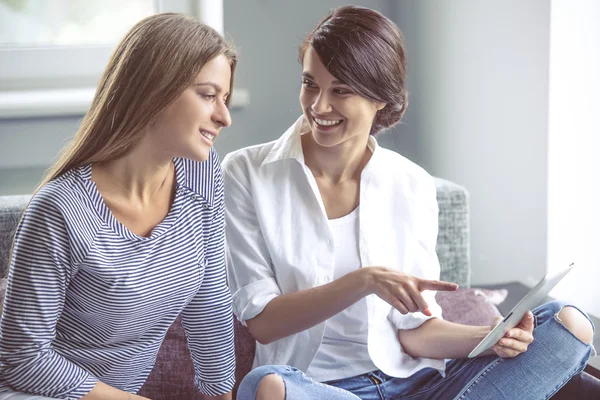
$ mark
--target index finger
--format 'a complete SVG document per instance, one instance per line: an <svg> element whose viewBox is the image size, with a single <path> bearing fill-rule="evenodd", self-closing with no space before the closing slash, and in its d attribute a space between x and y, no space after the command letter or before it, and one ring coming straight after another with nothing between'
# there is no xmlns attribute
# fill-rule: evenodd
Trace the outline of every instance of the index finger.
<svg viewBox="0 0 600 400"><path fill-rule="evenodd" d="M420 292L421 291L427 290L450 291L455 291L459 286L455 283L448 282L436 280L426 280L420 279L417 285Z"/></svg>

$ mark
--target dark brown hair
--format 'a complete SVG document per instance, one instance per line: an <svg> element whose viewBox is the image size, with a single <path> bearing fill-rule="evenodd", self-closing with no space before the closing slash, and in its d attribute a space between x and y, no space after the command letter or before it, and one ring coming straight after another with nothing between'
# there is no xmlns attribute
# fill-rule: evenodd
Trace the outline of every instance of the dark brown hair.
<svg viewBox="0 0 600 400"><path fill-rule="evenodd" d="M386 103L385 107L376 114L370 134L375 134L399 122L408 105L408 95L406 87L406 62L404 45L402 35L395 24L379 12L364 7L346 6L335 9L317 25L301 44L299 52L299 60L302 64L304 55L309 46L313 48L321 61L333 76L352 87L359 95L372 101Z"/></svg>

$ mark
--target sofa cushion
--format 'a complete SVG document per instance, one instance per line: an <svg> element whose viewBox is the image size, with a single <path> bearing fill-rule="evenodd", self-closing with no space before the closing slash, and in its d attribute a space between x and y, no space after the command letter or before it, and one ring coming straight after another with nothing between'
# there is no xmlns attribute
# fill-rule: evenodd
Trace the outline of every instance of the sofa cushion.
<svg viewBox="0 0 600 400"><path fill-rule="evenodd" d="M502 315L496 306L502 303L506 298L508 293L506 289L496 290L469 288L460 288L454 292L447 292L441 291L436 293L436 299L442 310L442 315L445 320L461 324L478 326L491 325L495 317Z"/></svg>
<svg viewBox="0 0 600 400"><path fill-rule="evenodd" d="M439 228L436 249L441 269L441 280L457 283L464 288L470 286L470 260L469 207L469 195L466 188L444 179L435 178L439 211L438 222Z"/></svg>

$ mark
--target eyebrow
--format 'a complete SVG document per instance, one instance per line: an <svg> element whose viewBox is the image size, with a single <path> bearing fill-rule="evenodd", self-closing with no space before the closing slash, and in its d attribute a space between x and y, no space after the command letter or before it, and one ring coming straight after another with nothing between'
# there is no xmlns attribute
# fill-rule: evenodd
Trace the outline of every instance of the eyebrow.
<svg viewBox="0 0 600 400"><path fill-rule="evenodd" d="M200 83L195 83L194 86L210 86L212 87L219 93L223 92L223 90L219 84L212 82L202 82ZM227 95L230 93L226 93Z"/></svg>
<svg viewBox="0 0 600 400"><path fill-rule="evenodd" d="M303 72L302 75L303 76L312 80L316 80L315 79L311 74L307 72ZM339 80L335 80L331 82L333 83L331 84L338 85L349 85Z"/></svg>

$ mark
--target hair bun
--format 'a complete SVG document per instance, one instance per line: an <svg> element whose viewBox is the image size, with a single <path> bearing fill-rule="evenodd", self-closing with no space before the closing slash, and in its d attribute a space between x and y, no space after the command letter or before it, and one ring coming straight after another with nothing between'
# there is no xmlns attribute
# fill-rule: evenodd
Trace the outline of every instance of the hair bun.
<svg viewBox="0 0 600 400"><path fill-rule="evenodd" d="M404 100L392 104L388 104L382 109L377 112L371 130L371 134L375 135L397 124L403 116L408 106L408 97L405 90L402 96Z"/></svg>

